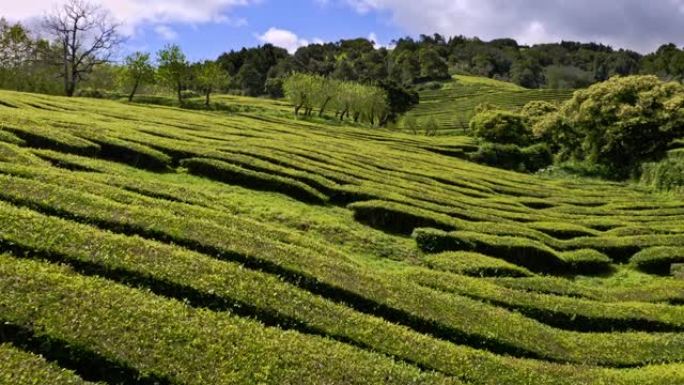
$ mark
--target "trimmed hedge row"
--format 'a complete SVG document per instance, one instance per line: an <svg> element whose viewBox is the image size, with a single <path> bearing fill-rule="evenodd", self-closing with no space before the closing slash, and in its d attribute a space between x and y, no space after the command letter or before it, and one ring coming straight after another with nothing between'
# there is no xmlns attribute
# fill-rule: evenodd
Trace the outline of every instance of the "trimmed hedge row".
<svg viewBox="0 0 684 385"><path fill-rule="evenodd" d="M11 143L11 144L20 145L25 145L25 141L20 138L14 134L8 131L1 128L0 129L0 142Z"/></svg>
<svg viewBox="0 0 684 385"><path fill-rule="evenodd" d="M678 361L684 357L684 336L665 334L593 334L587 335L555 329L523 316L470 299L425 288L392 274L383 273L374 267L364 267L359 261L335 250L317 251L275 241L269 231L259 232L256 226L236 218L219 226L208 221L159 212L150 208L118 204L85 194L74 194L63 188L51 187L35 182L4 178L2 196L21 202L130 233L137 233L200 249L221 257L235 260L274 273L299 286L327 298L346 303L356 309L412 328L421 332L498 352L561 361L619 366L641 365L648 363ZM241 231L245 224L252 228L247 232Z"/></svg>
<svg viewBox="0 0 684 385"><path fill-rule="evenodd" d="M0 142L0 162L7 162L16 164L33 165L47 165L44 161L21 148L15 145L8 143Z"/></svg>
<svg viewBox="0 0 684 385"><path fill-rule="evenodd" d="M591 273L600 273L610 268L610 259L598 252L586 250L582 250L564 253L560 253L540 242L525 238L506 236L499 236L466 231L445 232L441 230L426 228L418 228L413 234L420 249L426 252L463 251L476 252L502 259L506 261L529 269L536 272L560 274Z"/></svg>
<svg viewBox="0 0 684 385"><path fill-rule="evenodd" d="M529 270L496 258L489 257L478 253L470 252L446 252L444 253L427 255L422 258L422 262L430 268L446 272L470 276L481 277L529 277L533 275Z"/></svg>
<svg viewBox="0 0 684 385"><path fill-rule="evenodd" d="M172 163L172 158L164 153L138 143L128 141L113 137L93 137L89 136L86 138L100 146L99 156L106 159L130 165L134 167L155 171L164 171L169 169Z"/></svg>
<svg viewBox="0 0 684 385"><path fill-rule="evenodd" d="M40 127L33 126L29 128L4 126L4 129L11 132L25 142L27 146L36 148L47 149L63 152L88 156L94 156L100 151L100 147L96 144L86 140L52 128Z"/></svg>
<svg viewBox="0 0 684 385"><path fill-rule="evenodd" d="M671 265L677 263L684 263L684 247L653 247L651 248L645 249L633 256L630 261L631 264L644 271L656 274L667 275L671 273Z"/></svg>
<svg viewBox="0 0 684 385"><path fill-rule="evenodd" d="M62 385L81 385L96 384L85 381L72 372L61 368L54 364L46 361L43 357L20 350L11 345L0 343L0 384L5 385L35 385L39 384Z"/></svg>
<svg viewBox="0 0 684 385"><path fill-rule="evenodd" d="M630 302L606 302L521 291L507 288L480 279L426 270L415 269L406 273L409 279L431 288L474 298L520 312L543 323L562 329L589 332L605 332L639 330L650 332L684 332L684 309L677 306Z"/></svg>
<svg viewBox="0 0 684 385"><path fill-rule="evenodd" d="M457 380L433 374L422 373L414 367L397 363L388 358L324 339L265 327L257 322L207 310L191 308L177 301L168 300L101 279L78 276L65 269L29 261L21 261L7 257L0 257L0 289L4 293L0 300L2 321L28 329L35 334L66 343L72 347L71 355L98 356L110 362L119 362L138 372L141 379L161 379L161 383L176 384L319 384L366 384L370 383L401 384L459 384Z"/></svg>
<svg viewBox="0 0 684 385"><path fill-rule="evenodd" d="M673 280L661 280L650 283L641 283L624 287L591 287L580 284L568 279L552 277L531 277L518 279L500 278L495 278L491 281L501 286L517 290L541 293L610 302L637 302L660 303L673 303L684 304L684 282Z"/></svg>
<svg viewBox="0 0 684 385"><path fill-rule="evenodd" d="M504 373L510 384L526 384L533 378L535 384L576 384L576 377L590 368L562 366L535 361L506 358L482 351L441 341L372 316L364 315L346 307L323 299L284 283L277 278L247 269L237 264L216 261L206 256L135 237L125 237L98 230L91 227L41 215L26 209L16 209L0 203L4 231L0 243L10 243L27 255L49 256L56 262L69 262L81 271L149 288L158 293L188 301L192 305L219 309L224 307L234 313L254 317L260 321L310 333L319 333L402 359L423 367L477 382L494 381Z"/></svg>
<svg viewBox="0 0 684 385"><path fill-rule="evenodd" d="M190 158L181 161L181 166L187 168L192 174L206 177L229 184L236 184L244 187L268 191L279 192L305 202L321 204L325 203L328 199L325 195L311 187L303 183L293 179L247 169L217 160L201 158Z"/></svg>

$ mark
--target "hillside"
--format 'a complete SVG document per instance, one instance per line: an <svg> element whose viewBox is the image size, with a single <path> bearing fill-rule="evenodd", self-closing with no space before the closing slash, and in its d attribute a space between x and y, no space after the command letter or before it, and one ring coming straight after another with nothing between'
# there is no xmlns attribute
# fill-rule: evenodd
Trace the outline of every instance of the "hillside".
<svg viewBox="0 0 684 385"><path fill-rule="evenodd" d="M423 122L432 117L436 120L440 134L462 134L464 129L467 129L470 120L474 114L474 110L478 105L487 103L506 109L517 109L534 100L561 101L568 99L572 96L572 90L534 89L525 89L514 84L491 79L472 76L456 75L453 80L442 83L441 89L424 90L420 92L420 103L405 116L410 119L414 119L419 122Z"/></svg>
<svg viewBox="0 0 684 385"><path fill-rule="evenodd" d="M684 262L684 202L675 195L658 195L616 183L547 179L485 167L463 161L457 156L474 145L465 137L434 138L310 123L259 113L257 100L253 112L201 112L87 99L71 99L0 91L0 310L0 383L5 384L328 384L684 384L684 282L668 276L671 262Z"/></svg>

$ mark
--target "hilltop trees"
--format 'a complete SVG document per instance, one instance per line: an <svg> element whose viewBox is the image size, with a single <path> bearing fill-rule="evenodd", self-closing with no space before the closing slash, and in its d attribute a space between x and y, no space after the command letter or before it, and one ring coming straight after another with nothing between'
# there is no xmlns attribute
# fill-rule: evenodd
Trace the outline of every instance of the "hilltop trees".
<svg viewBox="0 0 684 385"><path fill-rule="evenodd" d="M53 62L60 67L60 74L64 82L64 91L67 96L73 96L79 82L97 66L109 62L114 49L123 41L118 32L118 24L112 20L111 15L100 7L83 0L68 0L62 7L43 19L43 27L53 40L57 50L54 51L57 55Z"/></svg>
<svg viewBox="0 0 684 385"><path fill-rule="evenodd" d="M182 94L184 83L187 79L189 74L189 66L185 55L178 45L168 45L157 53L158 69L158 77L162 84L175 91L179 103L183 104Z"/></svg>
<svg viewBox="0 0 684 385"><path fill-rule="evenodd" d="M131 90L128 97L128 102L132 101L139 87L144 84L153 82L155 77L155 70L150 60L150 53L136 52L125 58L124 65L121 76L123 84Z"/></svg>
<svg viewBox="0 0 684 385"><path fill-rule="evenodd" d="M355 122L364 121L373 125L386 123L390 111L387 94L382 88L370 86L328 78L320 76L296 73L285 79L283 86L286 98L294 105L294 114L299 115L301 111L307 116L311 115L314 110L318 110L321 117L329 109L337 111L335 116L342 120L350 118Z"/></svg>
<svg viewBox="0 0 684 385"><path fill-rule="evenodd" d="M194 76L196 85L201 92L205 95L205 106L209 108L210 102L210 95L214 90L223 86L229 81L229 76L220 66L217 62L205 61L194 66Z"/></svg>
<svg viewBox="0 0 684 385"><path fill-rule="evenodd" d="M580 161L604 167L616 178L625 178L638 173L643 162L659 160L664 157L669 146L674 139L684 137L684 85L677 82L663 82L655 76L633 76L629 77L615 77L584 90L577 91L572 99L562 105L559 111L547 115L534 126L535 133L560 146L560 155L563 159Z"/></svg>

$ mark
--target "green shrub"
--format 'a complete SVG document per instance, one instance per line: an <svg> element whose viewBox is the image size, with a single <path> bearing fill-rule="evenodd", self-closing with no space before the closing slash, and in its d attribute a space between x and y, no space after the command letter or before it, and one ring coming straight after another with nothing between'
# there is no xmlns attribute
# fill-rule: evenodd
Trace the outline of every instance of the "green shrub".
<svg viewBox="0 0 684 385"><path fill-rule="evenodd" d="M649 186L661 191L673 191L684 192L684 158L675 157L667 159L657 163L646 163L642 165L641 184Z"/></svg>
<svg viewBox="0 0 684 385"><path fill-rule="evenodd" d="M553 155L548 145L544 143L538 143L522 149L521 154L525 169L529 172L535 172L550 166L553 162Z"/></svg>
<svg viewBox="0 0 684 385"><path fill-rule="evenodd" d="M525 145L530 141L531 132L526 125L523 117L519 114L510 111L494 110L488 110L475 115L470 122L470 132L476 137L484 141L501 144Z"/></svg>
<svg viewBox="0 0 684 385"><path fill-rule="evenodd" d="M670 273L671 265L677 263L684 263L684 247L653 247L651 248L645 249L636 254L630 259L630 263L638 268L647 272L666 275Z"/></svg>
<svg viewBox="0 0 684 385"><path fill-rule="evenodd" d="M537 130L538 135L549 133L552 141L561 147L561 154L566 159L573 159L609 167L614 178L625 178L637 173L641 163L662 159L673 140L684 136L684 116L681 112L684 107L684 85L678 82L663 82L655 76L631 76L629 77L615 77L605 82L594 85L587 89L576 91L572 99L563 104L559 111L544 118Z"/></svg>
<svg viewBox="0 0 684 385"><path fill-rule="evenodd" d="M469 154L469 160L477 163L508 170L520 171L522 172L526 170L524 162L524 158L520 147L514 144L483 143L476 152Z"/></svg>
<svg viewBox="0 0 684 385"><path fill-rule="evenodd" d="M523 148L513 144L484 143L479 147L478 151L469 154L469 159L474 162L503 169L524 172L535 172L550 165L554 159L548 146L542 143Z"/></svg>

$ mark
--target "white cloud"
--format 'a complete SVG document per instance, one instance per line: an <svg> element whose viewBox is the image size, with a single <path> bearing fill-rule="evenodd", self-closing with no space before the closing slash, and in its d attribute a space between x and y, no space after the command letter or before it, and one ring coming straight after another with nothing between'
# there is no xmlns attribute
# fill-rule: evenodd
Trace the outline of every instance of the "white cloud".
<svg viewBox="0 0 684 385"><path fill-rule="evenodd" d="M361 14L376 11L387 13L395 24L412 34L430 34L437 32L446 35L457 35L476 36L486 39L512 37L526 44L562 40L601 41L612 45L646 51L655 49L658 45L669 42L684 44L684 0L515 0L341 0Z"/></svg>
<svg viewBox="0 0 684 385"><path fill-rule="evenodd" d="M154 29L157 34L163 39L169 41L176 40L178 36L177 32L168 26L164 25L159 25L154 28Z"/></svg>
<svg viewBox="0 0 684 385"><path fill-rule="evenodd" d="M239 26L246 22L242 19L234 19L230 17L230 11L236 7L249 5L260 2L262 0L101 0L94 2L101 4L105 9L109 10L116 19L124 22L124 32L130 34L134 32L135 28L142 24L150 24L162 27L172 23L182 23L197 24L213 22L218 23L228 23ZM29 0L13 1L2 0L2 15L12 20L23 20L42 16L48 11L63 3L61 0Z"/></svg>
<svg viewBox="0 0 684 385"><path fill-rule="evenodd" d="M300 37L292 31L271 27L270 29L261 35L256 36L261 43L269 43L275 46L287 49L289 53L294 53L298 48L309 44L309 41ZM320 39L314 39L314 42L320 42Z"/></svg>

